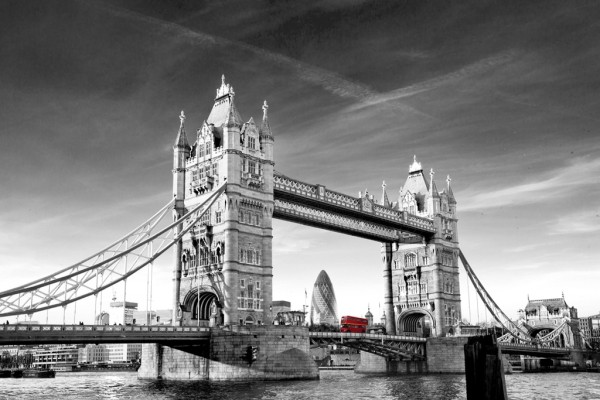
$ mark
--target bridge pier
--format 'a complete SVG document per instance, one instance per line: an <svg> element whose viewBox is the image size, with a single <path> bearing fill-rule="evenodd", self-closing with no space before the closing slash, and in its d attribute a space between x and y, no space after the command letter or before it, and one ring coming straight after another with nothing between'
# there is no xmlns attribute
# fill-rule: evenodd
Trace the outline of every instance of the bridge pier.
<svg viewBox="0 0 600 400"><path fill-rule="evenodd" d="M396 334L395 314L394 310L393 293L392 266L392 243L384 242L381 246L382 259L384 266L384 306L386 321L386 330L388 334Z"/></svg>
<svg viewBox="0 0 600 400"><path fill-rule="evenodd" d="M423 360L415 360L403 361L391 359L362 351L360 354L360 360L356 365L354 371L360 374L380 374L382 373L394 375L417 374L423 374L428 372L427 365L427 361Z"/></svg>
<svg viewBox="0 0 600 400"><path fill-rule="evenodd" d="M308 328L293 326L232 326L228 329L212 329L209 343L205 346L190 346L178 348L163 346L159 344L144 344L142 354L142 364L138 372L138 379L232 381L261 380L318 379L319 375L316 365L309 355Z"/></svg>

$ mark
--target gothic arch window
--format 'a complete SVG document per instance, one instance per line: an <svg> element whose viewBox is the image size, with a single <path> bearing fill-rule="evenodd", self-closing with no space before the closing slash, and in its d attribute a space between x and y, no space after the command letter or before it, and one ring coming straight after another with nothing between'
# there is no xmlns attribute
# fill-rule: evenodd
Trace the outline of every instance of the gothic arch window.
<svg viewBox="0 0 600 400"><path fill-rule="evenodd" d="M442 260L442 264L448 266L453 266L453 257L451 253L444 251L441 256Z"/></svg>
<svg viewBox="0 0 600 400"><path fill-rule="evenodd" d="M405 266L408 267L415 267L417 263L416 264L417 257L415 253L409 253L405 255Z"/></svg>
<svg viewBox="0 0 600 400"><path fill-rule="evenodd" d="M452 286L454 286L452 281L451 278L447 278L445 279L444 288L444 292L449 294L453 294L454 290L453 292L454 287Z"/></svg>

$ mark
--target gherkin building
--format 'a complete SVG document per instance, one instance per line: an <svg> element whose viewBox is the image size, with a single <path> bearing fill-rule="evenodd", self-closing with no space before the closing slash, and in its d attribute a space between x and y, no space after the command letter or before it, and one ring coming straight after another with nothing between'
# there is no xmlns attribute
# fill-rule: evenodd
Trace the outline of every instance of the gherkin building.
<svg viewBox="0 0 600 400"><path fill-rule="evenodd" d="M326 272L323 269L319 274L314 284L311 302L310 321L312 325L322 324L324 323L336 326L339 325L339 321L337 313L337 303L332 283Z"/></svg>

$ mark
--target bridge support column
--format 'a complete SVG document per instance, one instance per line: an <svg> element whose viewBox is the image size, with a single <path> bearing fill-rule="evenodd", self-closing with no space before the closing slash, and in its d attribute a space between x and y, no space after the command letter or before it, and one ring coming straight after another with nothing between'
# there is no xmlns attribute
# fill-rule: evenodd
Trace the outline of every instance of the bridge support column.
<svg viewBox="0 0 600 400"><path fill-rule="evenodd" d="M181 326L180 301L181 274L182 268L182 241L180 238L175 245L174 254L173 279L173 300L172 319L171 324L174 326ZM181 224L175 228L174 236L178 236L181 232L182 228ZM176 211L174 213L174 218L178 219L181 214ZM147 324L150 324L149 320Z"/></svg>
<svg viewBox="0 0 600 400"><path fill-rule="evenodd" d="M393 299L392 269L392 243L386 242L387 243L382 243L381 250L384 267L384 308L386 316L386 332L393 335L396 334L395 317Z"/></svg>

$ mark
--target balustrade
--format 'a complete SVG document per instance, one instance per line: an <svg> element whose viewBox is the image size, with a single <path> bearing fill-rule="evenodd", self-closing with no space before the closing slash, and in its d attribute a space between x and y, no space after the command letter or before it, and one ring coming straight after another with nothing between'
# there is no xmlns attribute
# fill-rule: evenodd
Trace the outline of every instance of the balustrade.
<svg viewBox="0 0 600 400"><path fill-rule="evenodd" d="M361 205L361 199L330 190L318 185L313 185L286 177L279 175L274 175L274 189L294 193L302 197L313 198L321 201L339 206L343 209L347 209L369 213L369 210L362 210ZM434 225L433 220L387 207L377 204L373 204L373 214L383 219L434 232ZM320 218L324 217L306 209L302 211L310 214L312 218ZM293 212L299 211L295 209Z"/></svg>

